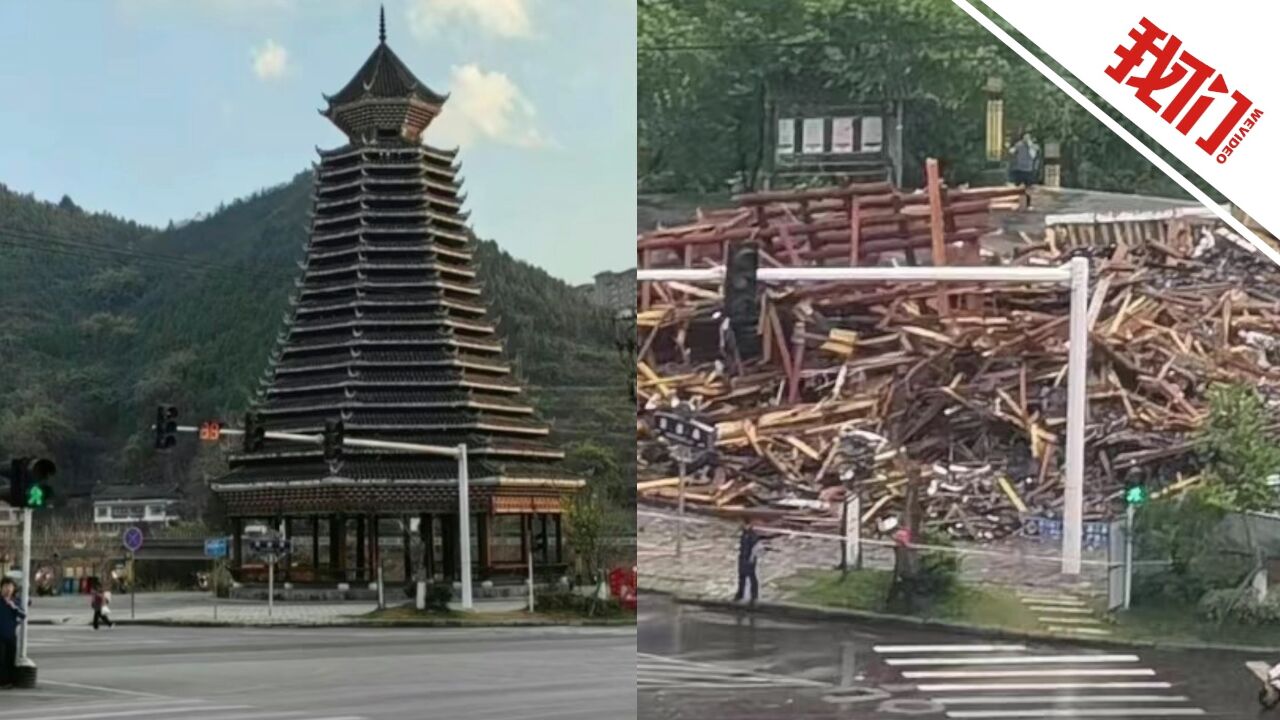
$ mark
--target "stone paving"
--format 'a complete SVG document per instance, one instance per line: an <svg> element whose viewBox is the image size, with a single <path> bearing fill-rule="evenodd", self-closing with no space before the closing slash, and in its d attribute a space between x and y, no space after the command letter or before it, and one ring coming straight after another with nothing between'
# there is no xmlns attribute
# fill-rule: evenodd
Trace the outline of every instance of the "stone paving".
<svg viewBox="0 0 1280 720"><path fill-rule="evenodd" d="M641 507L638 514L639 584L644 589L696 597L732 598L737 588L736 557L739 525L726 521L694 515L686 516L682 556L677 559L674 553L677 522L670 512ZM1086 565L1079 581L1060 575L1060 561L1053 555L1058 548L1051 544L1018 539L995 544L960 546L956 549L962 553L961 575L967 583L993 583L1084 597L1106 592L1105 553L1089 552L1085 554ZM761 600L783 600L781 582L799 571L839 568L841 548L838 540L798 536L778 535L769 540L758 568ZM890 544L879 542L863 545L864 567L892 569L893 557Z"/></svg>

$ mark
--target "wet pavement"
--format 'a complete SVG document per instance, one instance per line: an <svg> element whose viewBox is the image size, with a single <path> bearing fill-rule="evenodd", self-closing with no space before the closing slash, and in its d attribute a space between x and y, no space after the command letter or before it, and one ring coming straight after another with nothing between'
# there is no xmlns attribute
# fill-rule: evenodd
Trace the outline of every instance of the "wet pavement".
<svg viewBox="0 0 1280 720"><path fill-rule="evenodd" d="M875 720L906 717L991 719L1000 718L1280 718L1280 713L1262 713L1255 699L1258 686L1242 663L1263 658L1248 654L1207 651L1160 651L1120 646L1067 643L1027 643L925 630L865 624L787 619L677 605L664 596L649 594L641 597L637 668L639 717L654 720L775 720L790 719Z"/></svg>

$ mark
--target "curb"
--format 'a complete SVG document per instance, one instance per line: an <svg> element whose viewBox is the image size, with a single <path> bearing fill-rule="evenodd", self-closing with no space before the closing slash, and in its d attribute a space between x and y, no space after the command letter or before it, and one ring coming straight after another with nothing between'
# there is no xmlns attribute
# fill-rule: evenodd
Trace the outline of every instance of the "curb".
<svg viewBox="0 0 1280 720"><path fill-rule="evenodd" d="M839 608L784 602L758 602L753 606L745 606L717 597L683 594L640 587L643 592L667 596L679 604L746 613L825 621L854 620L878 624L942 630L963 634L997 638L1062 643L1083 646L1137 647L1158 650L1236 652L1271 656L1275 651L1274 647L1097 637L1088 638L1045 632L1027 631L846 608Z"/></svg>
<svg viewBox="0 0 1280 720"><path fill-rule="evenodd" d="M592 628L615 627L635 627L636 622L598 621L584 621L562 622L527 620L514 621L470 622L459 620L408 620L398 621L376 620L353 620L319 623L291 622L265 623L201 620L159 619L119 620L114 623L120 626L227 628L266 628L313 629L340 628L442 628L547 627L588 627Z"/></svg>

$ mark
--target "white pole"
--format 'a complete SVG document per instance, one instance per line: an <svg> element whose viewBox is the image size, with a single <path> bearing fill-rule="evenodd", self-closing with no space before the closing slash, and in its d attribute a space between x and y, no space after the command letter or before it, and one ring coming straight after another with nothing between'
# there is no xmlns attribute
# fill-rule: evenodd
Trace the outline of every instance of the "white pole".
<svg viewBox="0 0 1280 720"><path fill-rule="evenodd" d="M379 565L377 569L377 585L378 607L380 610L386 607L385 602L384 587L383 564L380 552L379 555Z"/></svg>
<svg viewBox="0 0 1280 720"><path fill-rule="evenodd" d="M677 525L675 548L675 554L677 558L682 558L682 547L684 534L685 514L686 464L681 460L678 464L679 471L678 484L678 502Z"/></svg>
<svg viewBox="0 0 1280 720"><path fill-rule="evenodd" d="M458 470L459 545L461 560L461 596L463 609L467 611L473 610L471 564L469 478L467 455L467 447L464 443L458 445L456 451Z"/></svg>
<svg viewBox="0 0 1280 720"><path fill-rule="evenodd" d="M274 575L275 555L273 553L268 555L269 584L268 597L268 615L270 618L273 614L274 592Z"/></svg>
<svg viewBox="0 0 1280 720"><path fill-rule="evenodd" d="M533 564L533 541L532 522L530 522L530 529L527 556L528 588L528 606L530 614L535 611L534 583Z"/></svg>
<svg viewBox="0 0 1280 720"><path fill-rule="evenodd" d="M213 595L212 599L213 607L213 618L216 623L217 619L218 582L218 561L216 558L211 560L211 580L210 584Z"/></svg>
<svg viewBox="0 0 1280 720"><path fill-rule="evenodd" d="M34 584L31 577L31 553L33 510L28 507L23 509L23 549L22 574L23 590L21 596L21 609L25 616L29 609L29 600L34 588ZM23 621L18 657L24 661L27 660L29 626L29 621Z"/></svg>
<svg viewBox="0 0 1280 720"><path fill-rule="evenodd" d="M1087 386L1088 330L1087 325L1088 283L1089 267L1087 258L1077 257L1070 260L1071 285L1069 332L1067 434L1063 524L1062 573L1066 575L1079 575L1081 571L1083 528L1083 484L1085 451L1084 438Z"/></svg>
<svg viewBox="0 0 1280 720"><path fill-rule="evenodd" d="M1126 523L1125 532L1126 538L1125 557L1124 610L1130 609L1133 574L1133 532L1135 516L1135 506L1131 504L1126 508Z"/></svg>

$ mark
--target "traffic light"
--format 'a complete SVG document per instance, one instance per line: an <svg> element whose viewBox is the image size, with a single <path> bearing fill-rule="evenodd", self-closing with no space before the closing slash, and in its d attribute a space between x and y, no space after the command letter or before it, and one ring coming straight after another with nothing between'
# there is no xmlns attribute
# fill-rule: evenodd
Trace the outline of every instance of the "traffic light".
<svg viewBox="0 0 1280 720"><path fill-rule="evenodd" d="M158 405L156 409L155 428L155 450L166 450L176 446L178 428L177 424L178 410L174 405Z"/></svg>
<svg viewBox="0 0 1280 720"><path fill-rule="evenodd" d="M1126 505L1133 506L1143 505L1149 498L1149 491L1145 484L1145 480L1142 474L1136 471L1131 471L1126 478L1124 497Z"/></svg>
<svg viewBox="0 0 1280 720"><path fill-rule="evenodd" d="M344 424L341 420L326 420L323 436L323 450L325 461L335 461L341 457L345 429Z"/></svg>
<svg viewBox="0 0 1280 720"><path fill-rule="evenodd" d="M201 424L199 430L199 438L203 441L217 442L220 438L222 424L218 421L206 421Z"/></svg>
<svg viewBox="0 0 1280 720"><path fill-rule="evenodd" d="M53 496L53 490L48 481L56 472L56 465L50 460L42 458L16 458L11 460L9 472L9 504L16 508L42 509L49 506Z"/></svg>
<svg viewBox="0 0 1280 720"><path fill-rule="evenodd" d="M265 428L262 423L261 414L255 411L246 412L244 423L243 448L244 453L253 453L262 451L265 441Z"/></svg>
<svg viewBox="0 0 1280 720"><path fill-rule="evenodd" d="M731 244L727 260L724 287L724 305L739 355L743 360L757 358L761 352L761 344L757 329L759 322L759 302L756 277L759 261L759 251L756 245L744 242Z"/></svg>

